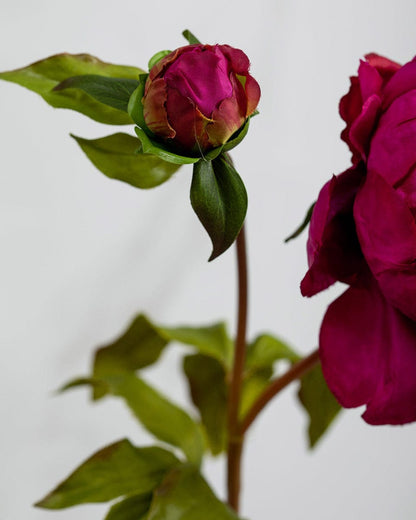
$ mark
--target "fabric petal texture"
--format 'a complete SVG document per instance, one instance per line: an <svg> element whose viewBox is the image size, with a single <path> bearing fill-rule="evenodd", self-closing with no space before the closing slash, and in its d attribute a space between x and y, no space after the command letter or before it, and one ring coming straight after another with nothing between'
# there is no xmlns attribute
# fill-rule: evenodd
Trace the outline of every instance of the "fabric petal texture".
<svg viewBox="0 0 416 520"><path fill-rule="evenodd" d="M320 334L320 357L324 374L329 387L342 405L347 408L366 405L366 410L362 417L370 424L405 424L416 420L416 323L407 318L388 303L379 290L375 282L370 281L366 287L351 287L329 306L323 321Z"/></svg>
<svg viewBox="0 0 416 520"><path fill-rule="evenodd" d="M351 149L353 167L328 182L322 189L312 215L307 248L309 269L301 283L302 294L310 296L324 289L336 281L346 282L351 287L329 306L321 326L320 347L323 372L329 387L344 407L367 406L363 417L370 425L403 424L416 421L416 59L403 66L376 54L369 54L359 67L358 76L352 77L349 92L340 100L340 113L347 125L341 136Z"/></svg>
<svg viewBox="0 0 416 520"><path fill-rule="evenodd" d="M365 183L357 196L354 207L354 213L357 231L363 253L369 266L387 299L395 306L412 319L416 320L416 224L412 214L403 198L378 174L370 172L367 176Z"/></svg>
<svg viewBox="0 0 416 520"><path fill-rule="evenodd" d="M185 155L204 157L204 152L225 144L237 130L245 124L246 120L256 109L260 96L260 88L254 78L249 73L250 62L244 52L226 45L206 45L196 44L182 47L166 55L152 67L146 82L142 103L144 110L144 123L162 143L166 143L169 150Z"/></svg>
<svg viewBox="0 0 416 520"><path fill-rule="evenodd" d="M352 283L356 281L364 266L364 262L357 238L353 216L353 204L355 196L361 184L364 173L362 166L352 168L337 177L333 177L322 189L312 215L307 246L309 269L301 283L301 291L304 296L311 296L325 289L337 281Z"/></svg>

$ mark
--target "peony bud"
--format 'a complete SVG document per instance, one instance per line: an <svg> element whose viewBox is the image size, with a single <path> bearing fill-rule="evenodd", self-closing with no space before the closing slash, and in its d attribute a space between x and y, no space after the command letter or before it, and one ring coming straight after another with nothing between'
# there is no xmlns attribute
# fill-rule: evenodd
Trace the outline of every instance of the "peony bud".
<svg viewBox="0 0 416 520"><path fill-rule="evenodd" d="M260 87L254 78L249 74L249 60L242 51L226 45L206 45L196 44L180 48L167 55L152 67L145 85L144 95L142 100L144 120L148 128L155 136L171 146L173 150L188 155L198 155L226 143L234 133L242 127L246 120L256 109L260 96Z"/></svg>

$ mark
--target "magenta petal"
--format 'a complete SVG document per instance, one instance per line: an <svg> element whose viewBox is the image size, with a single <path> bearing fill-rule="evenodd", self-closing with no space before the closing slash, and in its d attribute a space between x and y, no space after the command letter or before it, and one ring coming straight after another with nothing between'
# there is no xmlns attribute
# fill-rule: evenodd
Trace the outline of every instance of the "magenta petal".
<svg viewBox="0 0 416 520"><path fill-rule="evenodd" d="M373 274L379 283L384 296L396 307L409 317L416 320L416 225L412 214L405 201L382 177L373 172L369 172L363 186L357 195L354 207L354 215L356 223L357 232L363 253Z"/></svg>
<svg viewBox="0 0 416 520"><path fill-rule="evenodd" d="M385 57L379 55L375 53L370 53L365 55L366 60L372 67L376 68L381 77L386 81L387 81L401 68L401 64L393 61Z"/></svg>
<svg viewBox="0 0 416 520"><path fill-rule="evenodd" d="M360 165L346 171L337 177L333 177L322 189L320 193L312 215L307 246L309 269L301 283L301 291L304 296L311 296L327 288L337 280L349 283L355 282L363 267L363 260L355 230L352 208L354 199L365 172Z"/></svg>
<svg viewBox="0 0 416 520"><path fill-rule="evenodd" d="M218 49L220 50L223 55L225 55L230 63L231 69L234 73L239 74L246 75L249 69L250 65L249 60L247 56L242 50L234 48L228 45L217 45Z"/></svg>
<svg viewBox="0 0 416 520"><path fill-rule="evenodd" d="M367 408L362 417L370 424L404 424L416 420L416 324L389 305L373 281L368 288L360 287L350 288L329 306L321 327L320 340L320 357L324 375L330 389L344 407L355 407L366 404Z"/></svg>
<svg viewBox="0 0 416 520"><path fill-rule="evenodd" d="M371 136L375 125L381 104L381 100L377 94L373 94L364 102L360 115L355 120L351 126L349 133L349 138L354 150L358 151L362 159L366 160Z"/></svg>
<svg viewBox="0 0 416 520"><path fill-rule="evenodd" d="M217 50L214 53L211 49L198 47L193 47L187 52L182 53L169 67L165 73L164 78L169 88L177 90L183 97L188 98L195 104L206 117L210 117L214 110L222 100L231 97L233 92L232 85L229 79L229 71L227 59Z"/></svg>
<svg viewBox="0 0 416 520"><path fill-rule="evenodd" d="M383 82L382 78L376 68L369 63L365 61L361 61L358 72L361 93L363 102L365 102L368 98L374 94L378 94L380 93Z"/></svg>
<svg viewBox="0 0 416 520"><path fill-rule="evenodd" d="M411 174L411 170L415 168L416 164L416 90L411 90L394 101L380 119L377 130L372 138L370 151L368 161L368 169L382 175L389 184L396 185Z"/></svg>
<svg viewBox="0 0 416 520"><path fill-rule="evenodd" d="M415 88L416 82L416 60L414 60L402 66L393 76L384 89L383 110L386 110L391 103L398 97Z"/></svg>

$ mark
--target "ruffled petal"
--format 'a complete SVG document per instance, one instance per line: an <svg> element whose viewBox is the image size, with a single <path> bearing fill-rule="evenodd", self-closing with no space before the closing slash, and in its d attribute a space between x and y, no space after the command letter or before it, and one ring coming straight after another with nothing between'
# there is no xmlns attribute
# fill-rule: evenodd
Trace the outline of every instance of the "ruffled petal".
<svg viewBox="0 0 416 520"><path fill-rule="evenodd" d="M386 110L396 98L415 88L416 82L416 58L410 62L402 66L393 76L384 89L383 110Z"/></svg>
<svg viewBox="0 0 416 520"><path fill-rule="evenodd" d="M327 288L338 280L347 283L355 283L357 278L364 268L363 259L356 234L352 211L354 199L365 173L363 166L361 165L352 168L337 177L333 177L322 189L320 193L312 215L307 246L309 269L301 283L301 291L304 296L311 296Z"/></svg>
<svg viewBox="0 0 416 520"><path fill-rule="evenodd" d="M245 91L247 100L247 104L245 118L249 117L256 109L260 99L261 93L260 87L256 80L251 76L247 74L245 82Z"/></svg>
<svg viewBox="0 0 416 520"><path fill-rule="evenodd" d="M350 142L355 153L359 155L361 159L366 160L370 144L371 136L375 126L381 105L381 100L377 94L372 94L365 102L359 115L352 124L349 133Z"/></svg>
<svg viewBox="0 0 416 520"><path fill-rule="evenodd" d="M416 420L416 323L410 320L396 310L385 300L374 282L370 282L368 286L350 288L329 306L323 321L320 334L320 357L324 375L329 387L342 406L349 408L367 404L363 417L368 423L376 425L387 424L405 424Z"/></svg>
<svg viewBox="0 0 416 520"><path fill-rule="evenodd" d="M369 172L364 183L357 196L354 206L354 214L357 232L363 253L372 272L377 280L384 295L392 305L396 307L409 317L416 320L416 224L412 214L404 199L379 175L373 172Z"/></svg>
<svg viewBox="0 0 416 520"><path fill-rule="evenodd" d="M204 151L210 147L210 145L206 131L206 127L212 121L205 117L189 99L184 97L174 89L170 88L168 91L166 106L167 113L169 114L169 121L172 127L175 131L175 137L174 142L179 151L189 154L190 151L197 154Z"/></svg>
<svg viewBox="0 0 416 520"><path fill-rule="evenodd" d="M218 45L217 47L221 52L228 60L230 65L230 70L237 74L246 75L249 69L250 65L249 60L247 56L242 50L234 48L228 45Z"/></svg>
<svg viewBox="0 0 416 520"><path fill-rule="evenodd" d="M233 88L229 76L228 60L219 52L215 52L216 48L206 48L206 46L196 46L190 50L179 55L166 71L164 76L168 89L176 89L182 96L190 99L206 117L210 118L212 113L222 100L231 97L233 93Z"/></svg>
<svg viewBox="0 0 416 520"><path fill-rule="evenodd" d="M147 88L147 92L143 98L143 114L147 127L155 134L164 138L173 138L175 135L175 131L169 123L165 106L167 99L167 94L166 83L161 77L152 82L148 81L146 85Z"/></svg>
<svg viewBox="0 0 416 520"><path fill-rule="evenodd" d="M378 72L385 82L386 82L401 68L401 64L398 63L375 53L369 53L365 55L366 61L373 67L377 69Z"/></svg>
<svg viewBox="0 0 416 520"><path fill-rule="evenodd" d="M416 165L416 90L411 90L394 101L380 119L378 124L378 128L373 137L371 143L371 147L368 160L368 169L375 172L384 177L389 184L396 186L411 174Z"/></svg>

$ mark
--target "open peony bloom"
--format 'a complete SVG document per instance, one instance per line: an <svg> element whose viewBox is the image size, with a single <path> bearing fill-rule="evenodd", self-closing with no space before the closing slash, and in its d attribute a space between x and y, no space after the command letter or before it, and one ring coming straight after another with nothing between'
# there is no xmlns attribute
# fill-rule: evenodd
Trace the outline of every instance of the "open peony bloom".
<svg viewBox="0 0 416 520"><path fill-rule="evenodd" d="M352 150L352 167L330 181L322 188L311 219L307 249L309 269L301 284L302 295L311 296L340 280L351 287L330 305L323 321L320 334L320 350L323 372L330 388L344 407L367 405L363 417L369 424L403 424L416 420L416 59L403 66L371 53L360 65L357 77L351 78L351 88L340 104L340 112L347 125L341 136Z"/></svg>
<svg viewBox="0 0 416 520"><path fill-rule="evenodd" d="M256 109L260 96L260 88L256 81L249 73L249 60L241 50L225 45L206 45L196 44L179 48L166 56L153 66L148 77L142 102L144 119L147 126L154 134L179 152L195 155L226 143L235 132L242 127L246 120Z"/></svg>

